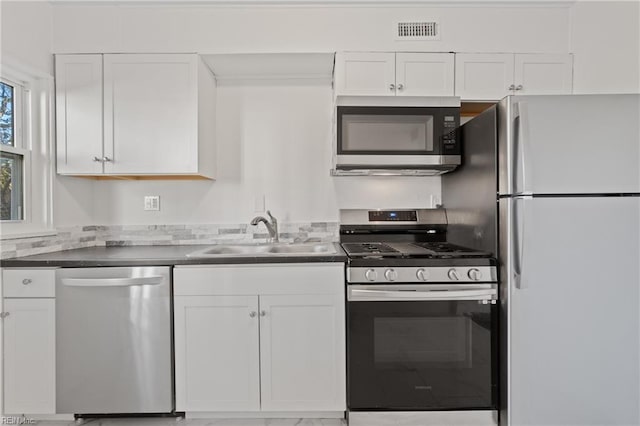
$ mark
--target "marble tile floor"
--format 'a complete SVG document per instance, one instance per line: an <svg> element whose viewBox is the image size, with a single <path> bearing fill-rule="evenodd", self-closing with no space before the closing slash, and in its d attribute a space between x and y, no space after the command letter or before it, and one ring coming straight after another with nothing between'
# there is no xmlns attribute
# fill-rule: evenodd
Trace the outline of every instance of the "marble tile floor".
<svg viewBox="0 0 640 426"><path fill-rule="evenodd" d="M34 425L41 426L347 426L346 420L336 419L187 419L165 418L100 418L74 421L37 421Z"/></svg>

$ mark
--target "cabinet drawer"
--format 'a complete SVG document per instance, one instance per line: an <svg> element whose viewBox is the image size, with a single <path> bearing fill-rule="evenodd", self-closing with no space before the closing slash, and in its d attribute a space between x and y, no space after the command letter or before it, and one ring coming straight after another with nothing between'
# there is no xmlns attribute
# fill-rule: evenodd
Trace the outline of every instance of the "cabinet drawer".
<svg viewBox="0 0 640 426"><path fill-rule="evenodd" d="M174 272L174 295L236 295L291 294L342 294L344 290L344 263L314 263L304 264L297 264L266 264L199 266L193 266L175 267Z"/></svg>
<svg viewBox="0 0 640 426"><path fill-rule="evenodd" d="M5 269L2 271L3 285L3 296L6 298L40 298L55 297L55 269Z"/></svg>

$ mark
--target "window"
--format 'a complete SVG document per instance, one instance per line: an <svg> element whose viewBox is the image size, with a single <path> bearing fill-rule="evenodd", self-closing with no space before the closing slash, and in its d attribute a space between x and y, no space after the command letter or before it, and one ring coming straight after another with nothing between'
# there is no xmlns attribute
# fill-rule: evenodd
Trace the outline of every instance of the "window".
<svg viewBox="0 0 640 426"><path fill-rule="evenodd" d="M32 68L15 62L7 63L4 57L0 59L0 241L18 238L54 234L52 206L53 182L54 173L52 152L53 130L53 97L54 79L48 72Z"/></svg>
<svg viewBox="0 0 640 426"><path fill-rule="evenodd" d="M6 79L0 79L0 221L25 221L25 181L29 153L28 148L23 132L23 125L25 97L28 92L23 85Z"/></svg>

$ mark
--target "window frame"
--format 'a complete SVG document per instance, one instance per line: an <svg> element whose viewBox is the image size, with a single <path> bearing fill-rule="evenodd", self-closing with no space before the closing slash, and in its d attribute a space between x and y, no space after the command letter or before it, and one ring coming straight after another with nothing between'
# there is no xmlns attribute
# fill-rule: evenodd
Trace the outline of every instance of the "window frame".
<svg viewBox="0 0 640 426"><path fill-rule="evenodd" d="M53 225L53 195L55 184L55 168L54 145L55 135L54 112L54 77L50 72L4 57L0 57L0 79L23 86L21 97L23 104L19 111L22 116L19 121L21 135L20 142L16 143L17 147L0 147L0 150L10 151L24 156L23 167L23 189L24 193L23 206L24 213L21 220L12 220L0 221L0 244L12 239L55 235L57 232Z"/></svg>
<svg viewBox="0 0 640 426"><path fill-rule="evenodd" d="M1 224L27 224L31 223L31 206L30 187L31 165L31 144L30 135L31 91L28 82L6 76L4 72L0 76L0 81L13 87L13 119L14 123L13 146L0 144L0 151L20 156L22 157L22 165L21 169L22 179L21 192L22 204L21 219L0 220ZM12 199L17 198L15 194L12 194Z"/></svg>

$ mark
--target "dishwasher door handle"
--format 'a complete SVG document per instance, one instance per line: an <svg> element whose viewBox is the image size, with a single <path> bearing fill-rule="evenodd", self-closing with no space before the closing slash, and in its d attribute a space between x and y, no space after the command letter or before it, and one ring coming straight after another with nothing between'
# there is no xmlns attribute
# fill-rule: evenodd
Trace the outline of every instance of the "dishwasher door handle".
<svg viewBox="0 0 640 426"><path fill-rule="evenodd" d="M137 277L133 278L129 277L125 278L62 278L62 284L71 287L127 287L149 285L160 285L163 281L163 276L150 276L148 277Z"/></svg>

